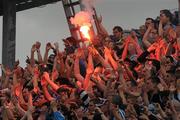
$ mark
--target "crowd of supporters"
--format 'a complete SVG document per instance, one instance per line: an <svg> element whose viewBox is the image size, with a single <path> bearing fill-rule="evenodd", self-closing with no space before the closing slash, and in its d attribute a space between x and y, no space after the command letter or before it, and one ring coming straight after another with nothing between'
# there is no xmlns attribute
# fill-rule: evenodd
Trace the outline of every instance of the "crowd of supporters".
<svg viewBox="0 0 180 120"><path fill-rule="evenodd" d="M161 10L160 15L158 19L148 18L145 20L145 24L140 26L139 29L133 30L128 34L125 34L120 26L113 27L113 35L109 35L102 23L102 17L98 17L99 30L99 34L89 41L85 40L77 40L72 37L69 37L64 40L65 50L60 52L58 43L47 43L44 56L41 55L41 43L37 42L32 45L31 56L26 59L26 68L21 68L17 60L13 69L1 64L3 74L0 78L0 119L5 120L91 120L180 120L180 27L177 20L178 16L173 15L169 10Z"/></svg>

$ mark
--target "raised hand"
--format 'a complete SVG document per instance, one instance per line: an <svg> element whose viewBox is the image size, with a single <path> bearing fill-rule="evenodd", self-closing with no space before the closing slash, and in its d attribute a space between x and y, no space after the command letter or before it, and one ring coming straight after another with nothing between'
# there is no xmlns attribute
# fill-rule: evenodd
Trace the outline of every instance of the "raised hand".
<svg viewBox="0 0 180 120"><path fill-rule="evenodd" d="M161 111L162 109L159 103L156 103L154 104L156 109L158 110L156 111Z"/></svg>
<svg viewBox="0 0 180 120"><path fill-rule="evenodd" d="M92 74L94 72L91 68L87 68L86 71L87 74Z"/></svg>
<svg viewBox="0 0 180 120"><path fill-rule="evenodd" d="M103 113L101 109L99 107L95 107L95 111L97 111L99 113Z"/></svg>
<svg viewBox="0 0 180 120"><path fill-rule="evenodd" d="M136 33L133 29L131 32L131 37L133 38L137 37L136 34Z"/></svg>
<svg viewBox="0 0 180 120"><path fill-rule="evenodd" d="M59 49L59 45L58 42L56 42L54 43L55 49Z"/></svg>
<svg viewBox="0 0 180 120"><path fill-rule="evenodd" d="M36 45L37 50L40 49L41 45L42 44L38 41L37 40Z"/></svg>
<svg viewBox="0 0 180 120"><path fill-rule="evenodd" d="M46 51L49 51L52 47L51 43L47 43L46 46Z"/></svg>
<svg viewBox="0 0 180 120"><path fill-rule="evenodd" d="M148 29L151 30L154 28L153 25L153 23L151 23L150 25L149 23Z"/></svg>
<svg viewBox="0 0 180 120"><path fill-rule="evenodd" d="M118 106L111 103L110 104L110 109L109 107L110 111L114 112L118 111Z"/></svg>
<svg viewBox="0 0 180 120"><path fill-rule="evenodd" d="M55 99L53 99L50 104L50 106L55 113L57 110L57 103Z"/></svg>
<svg viewBox="0 0 180 120"><path fill-rule="evenodd" d="M46 72L43 73L43 77L46 81L47 80L50 78L48 73Z"/></svg>
<svg viewBox="0 0 180 120"><path fill-rule="evenodd" d="M37 50L36 45L37 44L34 44L31 49L31 52L35 52Z"/></svg>

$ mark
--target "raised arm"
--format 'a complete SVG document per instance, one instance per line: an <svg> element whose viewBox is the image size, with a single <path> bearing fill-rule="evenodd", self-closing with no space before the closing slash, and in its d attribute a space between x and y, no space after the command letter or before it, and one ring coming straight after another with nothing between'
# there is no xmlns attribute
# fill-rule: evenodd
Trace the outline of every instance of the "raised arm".
<svg viewBox="0 0 180 120"><path fill-rule="evenodd" d="M37 49L36 46L36 44L34 44L31 49L31 55L30 62L31 66L34 66L35 64L34 54Z"/></svg>
<svg viewBox="0 0 180 120"><path fill-rule="evenodd" d="M98 87L101 92L104 92L106 90L106 86L105 85L100 83L98 80L93 77L91 77L90 79L95 85L96 83L97 88Z"/></svg>
<svg viewBox="0 0 180 120"><path fill-rule="evenodd" d="M41 43L40 42L36 42L36 46L37 50L38 61L39 63L43 63L43 61L42 56L40 51Z"/></svg>
<svg viewBox="0 0 180 120"><path fill-rule="evenodd" d="M14 87L18 84L17 73L19 70L19 68L17 68L14 70L13 77L13 85Z"/></svg>
<svg viewBox="0 0 180 120"><path fill-rule="evenodd" d="M2 76L1 83L1 87L3 88L7 88L9 83L10 78L10 74L11 76L12 74L11 70L7 68L5 71L5 69L2 64L2 70L4 74L4 76Z"/></svg>
<svg viewBox="0 0 180 120"><path fill-rule="evenodd" d="M86 71L86 75L83 86L86 91L89 85L90 78L92 74L94 71L94 66L92 56L92 52L89 52L88 57L88 65Z"/></svg>
<svg viewBox="0 0 180 120"><path fill-rule="evenodd" d="M57 63L60 68L61 69L58 69L60 75L64 75L66 67L65 62L64 64L63 54L65 53L59 52L58 56Z"/></svg>
<svg viewBox="0 0 180 120"><path fill-rule="evenodd" d="M68 79L71 78L72 73L73 69L73 65L68 64L70 63L70 59L68 55L65 61L65 66L66 70L65 73L66 71L66 76Z"/></svg>
<svg viewBox="0 0 180 120"><path fill-rule="evenodd" d="M51 80L53 81L57 79L59 75L58 71L57 67L58 69L58 62L57 62L59 58L58 58L57 54L54 60L53 67L53 68L51 76ZM62 69L63 69L63 68L62 67Z"/></svg>
<svg viewBox="0 0 180 120"><path fill-rule="evenodd" d="M80 82L81 82L82 85L83 83L85 78L80 74L79 61L80 58L82 54L81 52L83 51L78 51L76 54L76 58L74 64L74 75L76 79Z"/></svg>
<svg viewBox="0 0 180 120"><path fill-rule="evenodd" d="M101 16L97 18L97 23L99 27L99 31L101 35L102 33L102 35L107 37L108 36L109 36L107 31L103 25L102 22L102 16L100 15Z"/></svg>
<svg viewBox="0 0 180 120"><path fill-rule="evenodd" d="M119 78L118 82L122 83L123 84L119 86L118 89L119 94L122 100L123 104L127 104L127 102L124 92L124 90L126 86L124 85L126 85L125 82L123 74L123 67L122 69L121 65L119 65L118 74L119 72Z"/></svg>
<svg viewBox="0 0 180 120"><path fill-rule="evenodd" d="M47 43L46 46L44 57L44 64L47 64L48 60L48 55L49 51L52 47L50 43Z"/></svg>
<svg viewBox="0 0 180 120"><path fill-rule="evenodd" d="M59 89L59 86L53 82L50 78L48 73L46 72L44 72L42 78L43 81L45 79L52 88L56 91Z"/></svg>
<svg viewBox="0 0 180 120"><path fill-rule="evenodd" d="M34 67L33 71L34 70L32 81L34 89L34 92L37 93L38 91L38 78L39 74L37 74L38 72L38 67Z"/></svg>
<svg viewBox="0 0 180 120"><path fill-rule="evenodd" d="M150 33L153 28L152 29L152 25L149 25L149 26L145 33L143 37L143 41L142 39L144 45L145 45L146 48L148 48L152 45L151 44L148 40L148 37Z"/></svg>
<svg viewBox="0 0 180 120"><path fill-rule="evenodd" d="M161 19L159 25L158 30L159 36L163 37L163 31L164 33L163 29L163 25Z"/></svg>
<svg viewBox="0 0 180 120"><path fill-rule="evenodd" d="M28 98L28 109L27 113L28 111L27 116L27 120L33 120L32 113L33 115L33 106L32 95L33 94L29 93Z"/></svg>
<svg viewBox="0 0 180 120"><path fill-rule="evenodd" d="M21 116L23 116L26 112L20 105L16 97L14 96L12 96L11 100L13 104L14 104L16 109Z"/></svg>
<svg viewBox="0 0 180 120"><path fill-rule="evenodd" d="M118 69L118 65L116 61L114 59L111 54L111 51L107 48L105 46L104 52L106 56L107 54L108 60L111 64L114 70L117 70Z"/></svg>
<svg viewBox="0 0 180 120"><path fill-rule="evenodd" d="M99 62L100 60L100 62L104 68L112 68L108 62L101 56L95 48L92 50L94 50L94 54L93 55L94 59L97 59Z"/></svg>
<svg viewBox="0 0 180 120"><path fill-rule="evenodd" d="M42 79L41 82L42 88L44 95L48 101L54 100L53 99L53 98L49 93L47 87L48 84L46 80L44 79Z"/></svg>

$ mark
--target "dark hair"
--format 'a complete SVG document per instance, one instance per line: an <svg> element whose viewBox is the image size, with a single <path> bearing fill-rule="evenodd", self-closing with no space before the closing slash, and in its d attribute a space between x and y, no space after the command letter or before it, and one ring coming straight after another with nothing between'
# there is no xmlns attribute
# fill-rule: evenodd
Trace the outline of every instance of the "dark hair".
<svg viewBox="0 0 180 120"><path fill-rule="evenodd" d="M179 16L178 11L175 11L173 15L172 24L176 26L178 25L178 20Z"/></svg>
<svg viewBox="0 0 180 120"><path fill-rule="evenodd" d="M67 37L66 40L71 41L75 41L75 38L71 36L69 37Z"/></svg>
<svg viewBox="0 0 180 120"><path fill-rule="evenodd" d="M93 117L93 120L102 120L101 114L99 113L95 113Z"/></svg>
<svg viewBox="0 0 180 120"><path fill-rule="evenodd" d="M23 83L23 87L22 92L26 87L28 90L29 91L33 90L33 87L34 89L32 82L31 83L29 79L28 81L25 81L24 85Z"/></svg>
<svg viewBox="0 0 180 120"><path fill-rule="evenodd" d="M68 37L65 39L74 45L72 46L76 46L77 45L77 41L74 37L70 36L72 37Z"/></svg>
<svg viewBox="0 0 180 120"><path fill-rule="evenodd" d="M76 48L75 46L69 46L65 48L65 50L67 54L67 55L72 54L75 52Z"/></svg>
<svg viewBox="0 0 180 120"><path fill-rule="evenodd" d="M151 53L147 51L147 50L143 52L137 59L138 62L141 63L145 63L147 59L145 58Z"/></svg>
<svg viewBox="0 0 180 120"><path fill-rule="evenodd" d="M43 72L48 72L49 71L49 67L48 69L47 65L41 64L43 65L39 65L38 67L41 74L45 73Z"/></svg>
<svg viewBox="0 0 180 120"><path fill-rule="evenodd" d="M60 93L64 92L69 93L71 91L67 88L69 87L61 87L57 89L59 90L55 91L60 94Z"/></svg>
<svg viewBox="0 0 180 120"><path fill-rule="evenodd" d="M150 20L153 22L151 23L155 23L155 20L152 18L146 18L146 22L148 20Z"/></svg>
<svg viewBox="0 0 180 120"><path fill-rule="evenodd" d="M173 57L171 56L166 56L166 58L170 59L170 62L173 63L174 61Z"/></svg>
<svg viewBox="0 0 180 120"><path fill-rule="evenodd" d="M172 22L173 17L171 12L169 10L165 9L160 11L165 15L165 16L169 18L170 22Z"/></svg>
<svg viewBox="0 0 180 120"><path fill-rule="evenodd" d="M114 30L118 30L119 32L123 32L123 31L122 27L118 26L116 26L112 29Z"/></svg>

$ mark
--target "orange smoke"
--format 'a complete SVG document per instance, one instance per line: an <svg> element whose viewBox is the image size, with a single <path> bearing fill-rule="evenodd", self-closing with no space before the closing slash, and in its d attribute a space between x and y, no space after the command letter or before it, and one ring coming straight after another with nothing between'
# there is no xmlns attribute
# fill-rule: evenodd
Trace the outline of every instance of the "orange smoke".
<svg viewBox="0 0 180 120"><path fill-rule="evenodd" d="M90 40L90 36L89 33L90 27L87 25L83 25L85 26L81 26L80 29L80 30L83 35L83 37L89 40Z"/></svg>
<svg viewBox="0 0 180 120"><path fill-rule="evenodd" d="M86 11L80 11L80 12L75 15L75 16L70 19L71 23L76 26L80 27L80 31L85 39L86 39L90 40L90 36L89 31L90 33L90 27L93 25L91 24L93 20L91 13L90 13Z"/></svg>
<svg viewBox="0 0 180 120"><path fill-rule="evenodd" d="M91 26L92 19L93 21L91 14L89 12L83 11L78 12L75 16L76 17L71 17L70 20L73 25L78 26L89 25L90 24Z"/></svg>

